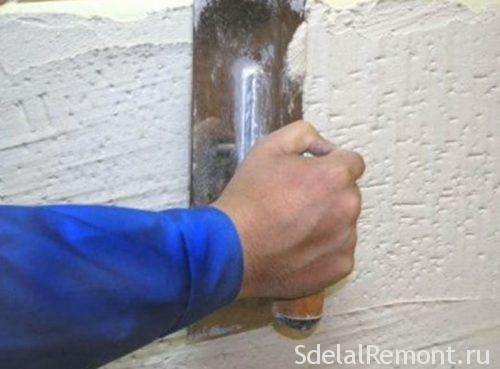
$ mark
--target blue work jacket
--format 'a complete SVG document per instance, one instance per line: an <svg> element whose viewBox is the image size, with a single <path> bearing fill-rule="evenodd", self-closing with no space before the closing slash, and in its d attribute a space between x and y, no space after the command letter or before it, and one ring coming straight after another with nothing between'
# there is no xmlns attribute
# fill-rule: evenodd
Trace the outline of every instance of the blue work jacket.
<svg viewBox="0 0 500 369"><path fill-rule="evenodd" d="M236 230L228 215L214 208L177 209L155 212L114 207L92 206L48 206L34 207L0 206L0 369L68 369L95 368L154 340L181 328L233 301L241 288L243 269L242 247Z"/></svg>

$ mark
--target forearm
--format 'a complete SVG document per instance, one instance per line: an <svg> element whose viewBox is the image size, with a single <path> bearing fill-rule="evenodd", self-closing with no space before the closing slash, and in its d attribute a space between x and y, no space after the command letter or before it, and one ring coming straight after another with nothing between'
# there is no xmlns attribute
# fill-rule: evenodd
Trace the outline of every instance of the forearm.
<svg viewBox="0 0 500 369"><path fill-rule="evenodd" d="M229 218L218 210L211 208L154 212L108 207L80 206L55 206L51 207L0 207L0 339L0 357L14 367L20 366L37 368L52 367L51 358L72 368L86 367L105 362L182 327L232 301L239 291L242 275L242 253L237 234Z"/></svg>

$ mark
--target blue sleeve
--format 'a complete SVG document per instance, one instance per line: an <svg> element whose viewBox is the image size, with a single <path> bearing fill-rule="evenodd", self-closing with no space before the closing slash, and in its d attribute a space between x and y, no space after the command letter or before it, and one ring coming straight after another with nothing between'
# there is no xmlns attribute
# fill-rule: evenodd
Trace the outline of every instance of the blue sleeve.
<svg viewBox="0 0 500 369"><path fill-rule="evenodd" d="M35 369L44 368L94 368L193 322L234 300L240 290L243 268L241 245L234 226L228 216L213 207L155 212L112 207L86 206L61 206L27 207L0 206L0 368Z"/></svg>

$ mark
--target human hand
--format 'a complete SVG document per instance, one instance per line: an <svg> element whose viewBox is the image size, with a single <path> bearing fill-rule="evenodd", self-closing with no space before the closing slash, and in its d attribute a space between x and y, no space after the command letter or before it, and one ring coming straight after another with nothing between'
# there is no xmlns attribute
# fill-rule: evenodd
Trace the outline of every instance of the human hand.
<svg viewBox="0 0 500 369"><path fill-rule="evenodd" d="M362 157L354 152L336 149L332 143L322 138L312 125L303 121L297 121L260 139L241 165L220 197L213 205L228 214L235 224L242 242L244 257L244 276L240 297L259 297L292 298L308 295L320 291L348 275L354 268L354 251L357 239L356 224L361 208L361 196L355 181L363 174L365 167ZM301 156L305 152L311 153L314 157Z"/></svg>

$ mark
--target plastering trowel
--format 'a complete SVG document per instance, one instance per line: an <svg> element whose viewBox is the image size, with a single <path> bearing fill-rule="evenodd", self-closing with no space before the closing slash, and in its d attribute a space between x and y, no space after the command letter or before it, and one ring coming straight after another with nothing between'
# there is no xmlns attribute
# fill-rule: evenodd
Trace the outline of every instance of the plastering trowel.
<svg viewBox="0 0 500 369"><path fill-rule="evenodd" d="M193 133L191 205L204 205L212 202L218 197L240 163L258 138L284 125L302 118L302 81L291 78L286 64L288 47L295 33L304 20L305 0L195 0L194 13ZM322 314L323 293L295 300L282 300L272 303L272 314L278 326L295 331L310 331L318 322Z"/></svg>

